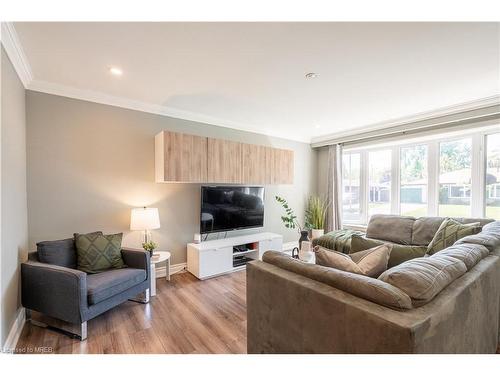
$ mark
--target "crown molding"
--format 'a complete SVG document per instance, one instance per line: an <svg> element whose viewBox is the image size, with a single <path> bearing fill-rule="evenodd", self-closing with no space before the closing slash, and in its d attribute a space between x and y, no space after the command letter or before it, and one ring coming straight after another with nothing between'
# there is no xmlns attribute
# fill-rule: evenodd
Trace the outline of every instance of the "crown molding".
<svg viewBox="0 0 500 375"><path fill-rule="evenodd" d="M1 42L19 77L25 88L27 88L33 79L31 67L28 61L18 37L13 24L10 22L1 22Z"/></svg>
<svg viewBox="0 0 500 375"><path fill-rule="evenodd" d="M284 139L309 144L310 140L286 135L272 130L264 132L251 125L247 125L226 120L202 114L166 106L158 105L127 98L112 95L92 90L84 90L45 81L33 80L27 86L28 90L66 97L81 100L107 105L128 109L149 113L206 124L255 133L266 136Z"/></svg>
<svg viewBox="0 0 500 375"><path fill-rule="evenodd" d="M362 136L367 133L381 131L391 128L403 128L409 130L417 130L420 122L429 121L447 116L457 115L461 113L483 109L500 105L500 94L471 101L432 110L377 123L367 126L344 132L340 132L312 138L311 143L312 147L319 147L336 143L341 143L342 140L355 138L357 136Z"/></svg>

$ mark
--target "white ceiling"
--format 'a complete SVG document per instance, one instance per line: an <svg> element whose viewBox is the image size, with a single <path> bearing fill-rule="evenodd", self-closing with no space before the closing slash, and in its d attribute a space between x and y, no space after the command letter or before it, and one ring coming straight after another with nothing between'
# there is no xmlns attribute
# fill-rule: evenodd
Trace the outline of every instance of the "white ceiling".
<svg viewBox="0 0 500 375"><path fill-rule="evenodd" d="M33 81L28 88L90 99L138 108L205 122L308 142L315 137L369 126L376 123L500 94L500 37L498 23L15 23L14 27L32 71ZM108 66L119 66L125 74L118 78L109 74ZM305 80L304 75L309 72L318 72L319 78Z"/></svg>

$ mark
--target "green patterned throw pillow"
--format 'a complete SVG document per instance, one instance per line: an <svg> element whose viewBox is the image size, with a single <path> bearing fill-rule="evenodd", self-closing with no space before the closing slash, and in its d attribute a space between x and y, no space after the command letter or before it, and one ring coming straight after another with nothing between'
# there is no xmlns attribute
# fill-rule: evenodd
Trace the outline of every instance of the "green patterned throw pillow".
<svg viewBox="0 0 500 375"><path fill-rule="evenodd" d="M77 253L77 259L78 269L87 273L97 273L112 268L123 268L124 264L121 255L121 251L122 233L109 235L104 235L101 233L77 234L77 232L74 236Z"/></svg>
<svg viewBox="0 0 500 375"><path fill-rule="evenodd" d="M463 224L451 218L447 218L442 223L428 246L427 254L431 255L451 246L457 241L462 238L470 235L477 234L480 230L480 222L475 223Z"/></svg>

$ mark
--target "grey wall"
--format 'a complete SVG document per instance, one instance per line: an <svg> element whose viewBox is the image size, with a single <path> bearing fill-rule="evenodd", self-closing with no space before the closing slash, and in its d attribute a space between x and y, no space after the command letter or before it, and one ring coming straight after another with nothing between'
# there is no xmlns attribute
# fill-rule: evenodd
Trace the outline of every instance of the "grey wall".
<svg viewBox="0 0 500 375"><path fill-rule="evenodd" d="M1 53L1 193L1 280L2 304L1 341L3 346L18 312L20 306L19 289L19 265L26 257L28 236L27 221L26 174L26 141L25 102L25 90L2 46Z"/></svg>
<svg viewBox="0 0 500 375"><path fill-rule="evenodd" d="M28 198L29 214L29 242L33 249L36 241L70 237L75 232L87 232L97 230L108 232L125 232L124 244L128 246L140 246L140 232L129 233L130 208L144 206L158 207L160 211L161 229L153 231L153 240L159 243L159 247L172 252L173 264L186 262L186 243L191 242L194 233L199 231L200 184L158 184L154 182L154 135L163 130L169 130L250 143L293 149L295 153L295 185L266 186L266 205L265 230L284 234L286 241L296 240L298 236L295 231L286 229L281 224L281 209L273 199L276 194L286 197L302 219L306 197L315 192L316 180L316 153L306 144L240 131L62 97L27 91Z"/></svg>

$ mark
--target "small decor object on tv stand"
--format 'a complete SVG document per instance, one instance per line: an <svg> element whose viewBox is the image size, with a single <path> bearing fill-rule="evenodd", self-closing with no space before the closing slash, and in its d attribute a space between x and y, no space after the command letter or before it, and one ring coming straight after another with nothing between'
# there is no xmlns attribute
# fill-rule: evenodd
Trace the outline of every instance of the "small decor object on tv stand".
<svg viewBox="0 0 500 375"><path fill-rule="evenodd" d="M201 234L197 233L195 234L194 235L194 243L198 244L199 243L201 242Z"/></svg>

